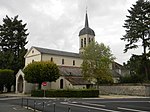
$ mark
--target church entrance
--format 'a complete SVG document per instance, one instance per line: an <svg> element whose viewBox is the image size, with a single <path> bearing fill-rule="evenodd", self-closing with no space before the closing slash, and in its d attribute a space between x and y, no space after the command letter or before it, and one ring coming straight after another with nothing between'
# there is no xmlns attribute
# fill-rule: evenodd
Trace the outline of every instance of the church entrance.
<svg viewBox="0 0 150 112"><path fill-rule="evenodd" d="M21 74L18 79L18 92L21 93L23 92L23 78Z"/></svg>

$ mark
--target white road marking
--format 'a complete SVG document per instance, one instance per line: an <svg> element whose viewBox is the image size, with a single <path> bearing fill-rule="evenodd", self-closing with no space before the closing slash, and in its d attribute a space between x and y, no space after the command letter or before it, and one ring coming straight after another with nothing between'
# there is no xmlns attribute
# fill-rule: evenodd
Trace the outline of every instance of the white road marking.
<svg viewBox="0 0 150 112"><path fill-rule="evenodd" d="M14 107L13 108L14 110L18 110Z"/></svg>
<svg viewBox="0 0 150 112"><path fill-rule="evenodd" d="M84 99L106 99L104 98L81 98Z"/></svg>
<svg viewBox="0 0 150 112"><path fill-rule="evenodd" d="M34 111L34 109L30 107L28 107L28 109ZM43 111L37 110L35 108L35 112L41 112ZM27 108L26 106L25 108Z"/></svg>
<svg viewBox="0 0 150 112"><path fill-rule="evenodd" d="M37 103L37 105L41 105L41 103Z"/></svg>
<svg viewBox="0 0 150 112"><path fill-rule="evenodd" d="M50 106L52 104L47 104L47 106Z"/></svg>
<svg viewBox="0 0 150 112"><path fill-rule="evenodd" d="M150 101L102 101L99 103L119 103L117 102L122 103L149 103Z"/></svg>
<svg viewBox="0 0 150 112"><path fill-rule="evenodd" d="M68 102L59 102L62 104L68 104Z"/></svg>
<svg viewBox="0 0 150 112"><path fill-rule="evenodd" d="M60 102L61 104L68 105L75 106L79 107L92 109L105 111L110 112L121 112L119 111L118 111L107 109L94 107L81 105L75 104L70 104L67 102Z"/></svg>
<svg viewBox="0 0 150 112"><path fill-rule="evenodd" d="M149 112L147 111L138 110L134 109L126 108L118 107L118 109L130 111L139 112Z"/></svg>
<svg viewBox="0 0 150 112"><path fill-rule="evenodd" d="M71 102L74 103L78 103L75 101Z"/></svg>
<svg viewBox="0 0 150 112"><path fill-rule="evenodd" d="M106 107L105 105L94 104L90 103L84 103L86 102L82 103L83 104L87 105L85 104L95 106Z"/></svg>

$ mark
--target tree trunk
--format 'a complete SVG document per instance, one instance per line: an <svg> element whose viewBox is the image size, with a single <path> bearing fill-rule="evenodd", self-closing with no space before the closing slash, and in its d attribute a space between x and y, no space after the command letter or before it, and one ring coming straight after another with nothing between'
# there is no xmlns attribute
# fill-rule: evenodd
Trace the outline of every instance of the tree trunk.
<svg viewBox="0 0 150 112"><path fill-rule="evenodd" d="M38 85L38 90L41 90L41 83L42 85L41 81Z"/></svg>
<svg viewBox="0 0 150 112"><path fill-rule="evenodd" d="M143 62L144 60L144 67L145 79L146 83L148 81L148 77L147 66L147 60L146 47L147 47L145 41L146 41L144 37L144 34L143 36L143 48L144 54L143 52L144 57Z"/></svg>

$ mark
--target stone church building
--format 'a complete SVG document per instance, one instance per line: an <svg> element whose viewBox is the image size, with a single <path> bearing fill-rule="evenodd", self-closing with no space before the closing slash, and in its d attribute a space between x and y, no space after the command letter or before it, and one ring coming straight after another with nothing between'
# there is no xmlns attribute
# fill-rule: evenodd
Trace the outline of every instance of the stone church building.
<svg viewBox="0 0 150 112"><path fill-rule="evenodd" d="M34 62L35 61L52 61L58 65L60 72L61 76L54 82L48 82L46 86L42 87L44 89L67 89L71 88L74 89L89 88L92 84L87 81L84 80L82 76L80 67L82 63L82 59L80 57L80 53L83 53L83 48L87 46L91 41L95 41L95 33L89 26L87 13L86 12L85 21L85 25L83 29L79 32L79 43L80 41L79 53L68 52L50 49L42 48L38 47L34 47L34 46L30 48L24 57L25 59L25 67L30 63ZM37 89L37 84L28 83L24 78L24 75L23 70L20 69L16 75L16 93L30 93L31 91L32 90ZM122 66L119 64L115 62L113 63L112 63L110 67L112 71L114 80L115 83L117 79L118 79L121 74L122 71L121 70Z"/></svg>

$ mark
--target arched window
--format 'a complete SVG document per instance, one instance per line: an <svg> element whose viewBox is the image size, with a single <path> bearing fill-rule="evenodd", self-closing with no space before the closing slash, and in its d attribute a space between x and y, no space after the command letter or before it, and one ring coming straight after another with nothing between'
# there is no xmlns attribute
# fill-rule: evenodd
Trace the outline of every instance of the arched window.
<svg viewBox="0 0 150 112"><path fill-rule="evenodd" d="M81 49L83 46L83 39L81 39Z"/></svg>
<svg viewBox="0 0 150 112"><path fill-rule="evenodd" d="M33 64L34 60L34 58L32 61Z"/></svg>
<svg viewBox="0 0 150 112"><path fill-rule="evenodd" d="M51 62L53 62L53 57L51 57Z"/></svg>
<svg viewBox="0 0 150 112"><path fill-rule="evenodd" d="M63 89L63 79L61 79L60 82L60 89Z"/></svg>
<svg viewBox="0 0 150 112"><path fill-rule="evenodd" d="M73 65L75 65L75 60L73 60Z"/></svg>
<svg viewBox="0 0 150 112"><path fill-rule="evenodd" d="M64 64L64 59L62 59L62 64Z"/></svg>
<svg viewBox="0 0 150 112"><path fill-rule="evenodd" d="M84 38L84 47L86 47L86 38Z"/></svg>
<svg viewBox="0 0 150 112"><path fill-rule="evenodd" d="M91 40L89 37L89 42L90 44Z"/></svg>

